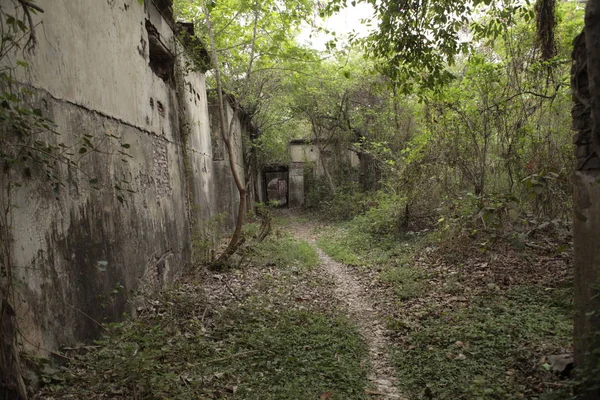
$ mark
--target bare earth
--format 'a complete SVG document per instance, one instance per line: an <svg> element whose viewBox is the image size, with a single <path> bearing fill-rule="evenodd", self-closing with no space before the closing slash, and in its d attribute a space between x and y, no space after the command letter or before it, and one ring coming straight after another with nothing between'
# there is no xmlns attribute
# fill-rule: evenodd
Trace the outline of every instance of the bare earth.
<svg viewBox="0 0 600 400"><path fill-rule="evenodd" d="M361 333L369 348L369 362L371 366L371 372L369 379L372 383L373 389L366 392L380 399L405 399L399 392L396 386L397 379L389 358L389 349L391 345L386 336L387 328L380 320L374 305L373 293L369 289L353 271L350 267L335 261L323 252L316 244L316 238L312 233L315 229L315 225L308 223L296 223L288 229L299 238L308 241L317 251L322 263L322 270L330 277L334 284L334 295L341 303L346 305L350 317L360 328Z"/></svg>

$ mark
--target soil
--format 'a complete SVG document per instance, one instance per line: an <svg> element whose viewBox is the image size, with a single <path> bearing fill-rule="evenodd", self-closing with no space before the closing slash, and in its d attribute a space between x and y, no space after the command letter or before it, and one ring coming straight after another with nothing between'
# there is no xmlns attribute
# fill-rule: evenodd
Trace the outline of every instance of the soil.
<svg viewBox="0 0 600 400"><path fill-rule="evenodd" d="M396 386L397 380L389 359L389 350L392 345L388 339L389 333L376 307L378 305L373 301L379 296L374 296L375 292L372 285L366 283L364 274L359 274L354 271L354 267L345 265L335 261L327 255L317 246L314 232L318 230L318 225L310 222L295 222L287 228L298 238L304 240L314 246L321 260L321 269L332 281L334 286L333 293L336 299L344 305L350 318L358 324L362 335L369 348L369 362L371 369L369 379L372 384L372 389L366 391L369 395L373 395L375 399L406 399L399 392Z"/></svg>

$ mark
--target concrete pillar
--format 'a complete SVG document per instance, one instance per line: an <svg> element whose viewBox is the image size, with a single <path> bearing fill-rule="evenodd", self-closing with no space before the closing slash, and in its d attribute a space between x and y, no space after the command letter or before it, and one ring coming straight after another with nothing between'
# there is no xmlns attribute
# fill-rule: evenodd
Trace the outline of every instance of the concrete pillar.
<svg viewBox="0 0 600 400"><path fill-rule="evenodd" d="M289 177L289 207L294 208L301 207L304 203L304 163L300 162L293 162L290 164Z"/></svg>

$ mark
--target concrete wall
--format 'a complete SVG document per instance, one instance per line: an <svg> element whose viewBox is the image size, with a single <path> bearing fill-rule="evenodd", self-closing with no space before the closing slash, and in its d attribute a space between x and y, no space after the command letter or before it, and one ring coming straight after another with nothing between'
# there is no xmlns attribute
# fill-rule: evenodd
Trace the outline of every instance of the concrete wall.
<svg viewBox="0 0 600 400"><path fill-rule="evenodd" d="M215 155L212 162L214 171L214 182L213 191L216 198L216 213L228 215L224 220L226 229L234 229L237 216L237 210L239 206L239 193L230 169L229 156L221 136L217 98L211 96L209 100L209 112L213 149ZM234 157L236 166L241 178L244 183L246 182L243 153L242 148L242 136L243 132L242 125L237 118L231 126L231 121L233 117L233 109L226 101L226 118L228 122L227 131L231 128L231 141L234 152Z"/></svg>
<svg viewBox="0 0 600 400"><path fill-rule="evenodd" d="M301 207L304 203L305 192L304 177L304 162L293 162L290 164L289 177L288 193L289 203L289 207L294 208Z"/></svg>
<svg viewBox="0 0 600 400"><path fill-rule="evenodd" d="M288 149L291 158L289 177L289 204L291 208L303 206L304 202L304 198L306 189L304 179L304 170L307 165L311 165L316 176L323 177L325 174L323 163L326 162L330 165L333 161L330 154L324 156L320 150L319 145L306 141L299 140L290 142ZM342 159L350 168L358 168L360 165L360 160L356 152L349 150L345 150L342 154Z"/></svg>
<svg viewBox="0 0 600 400"><path fill-rule="evenodd" d="M11 217L12 255L17 284L17 313L26 348L38 352L93 337L99 332L98 322L117 319L128 309L126 301L129 293L142 287L160 287L186 269L191 260L190 221L207 221L219 212L228 212L234 219L236 203L231 186L231 176L225 160L214 160L205 79L203 73L184 71L185 60L180 55L173 75L166 80L150 67L150 46L159 46L174 55L183 53L176 43L170 23L160 15L149 0L142 5L136 0L61 0L37 0L46 13L35 16L43 21L38 32L39 45L28 61L31 68L20 76L21 81L35 90L31 101L56 123L61 136L48 139L76 146L84 133L88 135L100 151L80 157L78 168L58 166L65 186L50 188L40 171L33 171L31 178L1 175L2 185L15 178L25 185L13 191ZM98 178L98 190L92 189L88 183L90 177ZM238 122L237 136L236 146L241 146L242 130ZM129 144L128 156L121 154L123 144ZM134 193L116 190L116 183ZM147 25L155 32L152 44Z"/></svg>

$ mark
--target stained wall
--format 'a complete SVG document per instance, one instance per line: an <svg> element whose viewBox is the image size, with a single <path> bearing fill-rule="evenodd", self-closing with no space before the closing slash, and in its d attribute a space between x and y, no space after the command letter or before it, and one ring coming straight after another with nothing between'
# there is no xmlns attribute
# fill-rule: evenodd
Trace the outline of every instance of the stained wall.
<svg viewBox="0 0 600 400"><path fill-rule="evenodd" d="M25 347L39 353L96 336L100 330L99 323L119 319L123 313L133 311L127 301L136 290L162 287L189 268L192 258L192 227L199 228L218 213L227 213L226 221L234 221L237 211L236 194L231 188L231 175L224 160L214 158L215 138L211 131L205 74L189 70L185 50L174 36L175 24L149 0L143 6L136 0L59 1L37 0L45 12L35 16L39 42L35 52L26 55L29 68L19 74L18 81L32 90L31 102L56 123L58 135L45 139L73 148L78 166L57 165L62 184L50 186L40 170L34 170L24 176L3 174L0 179L3 187L16 180L23 184L11 192L11 204L10 227L17 299L15 305ZM78 154L82 137L90 138L96 150ZM235 145L241 146L242 125L238 123Z"/></svg>

